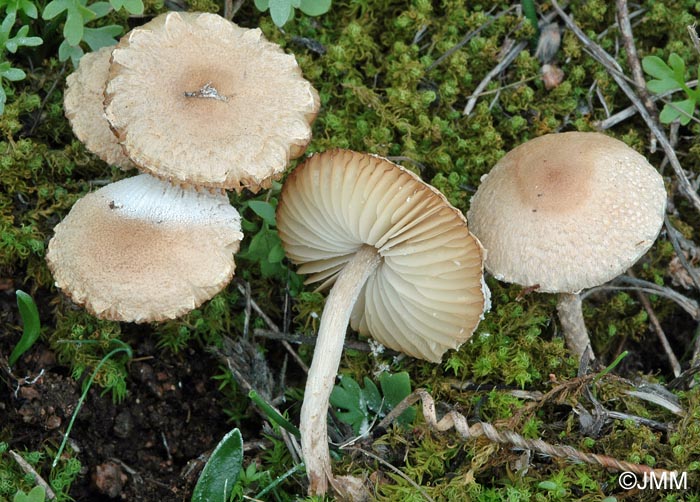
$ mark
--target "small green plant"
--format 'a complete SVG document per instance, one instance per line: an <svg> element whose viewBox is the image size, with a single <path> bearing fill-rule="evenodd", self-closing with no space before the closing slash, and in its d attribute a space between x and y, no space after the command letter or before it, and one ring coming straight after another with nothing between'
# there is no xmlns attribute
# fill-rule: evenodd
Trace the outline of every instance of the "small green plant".
<svg viewBox="0 0 700 502"><path fill-rule="evenodd" d="M13 366L16 362L37 340L40 334L40 321L37 307L31 296L23 291L17 289L16 293L18 309L24 325L23 334L19 341L11 353L8 361L10 366Z"/></svg>
<svg viewBox="0 0 700 502"><path fill-rule="evenodd" d="M239 430L235 428L223 437L212 453L203 470L195 487L191 502L228 501L242 469L243 451L242 437Z"/></svg>
<svg viewBox="0 0 700 502"><path fill-rule="evenodd" d="M1 82L0 89L0 115L4 114L4 108L7 98L6 81L14 82L26 79L26 74L23 70L13 67L11 62L6 59L6 52L14 54L21 47L26 46L33 47L43 44L41 37L28 36L29 26L25 25L21 26L13 37L12 32L16 23L18 11L31 18L37 18L37 7L29 0L0 0L0 9L5 9L5 17L0 27L0 78Z"/></svg>
<svg viewBox="0 0 700 502"><path fill-rule="evenodd" d="M341 376L340 384L334 387L330 397L330 404L338 409L337 416L343 422L352 426L354 433L360 435L367 432L373 420L384 416L406 397L411 394L411 385L408 373L404 372L393 374L384 372L379 376L381 395L378 388L368 377L364 377L364 389L351 376ZM409 408L398 419L398 423L404 425L412 423L415 417L415 409Z"/></svg>
<svg viewBox="0 0 700 502"><path fill-rule="evenodd" d="M44 488L40 486L36 486L27 494L20 490L14 495L13 502L44 502L45 500L46 493Z"/></svg>
<svg viewBox="0 0 700 502"><path fill-rule="evenodd" d="M60 61L72 60L75 67L84 53L80 43L84 42L92 51L117 43L116 37L124 31L120 25L108 25L95 28L90 28L86 26L89 22L105 17L113 10L117 11L123 8L130 14L139 15L143 13L144 7L142 0L115 0L96 2L87 5L87 0L53 0L47 4L42 13L42 19L47 20L52 20L65 13L65 21L62 32L64 39L58 50Z"/></svg>
<svg viewBox="0 0 700 502"><path fill-rule="evenodd" d="M84 387L83 392L79 399L67 428L60 446L55 456L52 467L57 465L67 442L74 423L77 416L87 396L89 389L100 369L109 359L123 352L130 359L133 355L132 351L129 345L124 342L115 339L114 342L117 346L103 357L97 365ZM91 341L84 341L81 343L88 343Z"/></svg>
<svg viewBox="0 0 700 502"><path fill-rule="evenodd" d="M274 182L269 192L258 197L244 202L239 206L242 217L242 228L245 233L252 236L251 240L243 250L237 254L237 257L259 264L261 276L265 279L276 279L289 283L290 292L294 297L302 288L302 279L284 264L285 253L280 239L276 229L275 213L278 201L276 195L281 191L281 184Z"/></svg>
<svg viewBox="0 0 700 502"><path fill-rule="evenodd" d="M677 119L683 125L688 124L692 118L697 103L700 99L700 89L692 89L686 85L685 77L686 67L684 60L677 53L671 53L667 63L657 56L648 56L643 58L642 63L643 70L654 79L647 81L647 88L653 92L659 94L676 90L681 90L686 94L686 99L665 104L659 116L661 122L667 124ZM697 72L700 78L700 66Z"/></svg>
<svg viewBox="0 0 700 502"><path fill-rule="evenodd" d="M318 16L326 13L330 8L331 0L255 0L255 5L262 13L269 9L272 20L279 27L283 26L294 16L294 9L298 9L308 16Z"/></svg>

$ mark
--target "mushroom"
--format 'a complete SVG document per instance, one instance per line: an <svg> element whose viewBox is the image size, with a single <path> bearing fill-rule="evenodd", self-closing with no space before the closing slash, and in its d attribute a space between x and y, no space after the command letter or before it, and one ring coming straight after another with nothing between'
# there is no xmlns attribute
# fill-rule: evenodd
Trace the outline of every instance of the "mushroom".
<svg viewBox="0 0 700 502"><path fill-rule="evenodd" d="M122 38L114 51L105 96L106 115L128 155L141 170L161 178L199 186L240 190L244 187L254 191L270 186L272 179L279 178L291 159L301 156L311 138L311 125L319 109L319 95L310 83L304 79L293 55L288 55L277 45L266 40L259 29L245 29L215 14L169 12L130 32Z"/></svg>
<svg viewBox="0 0 700 502"><path fill-rule="evenodd" d="M118 166L124 170L132 169L134 165L125 154L112 131L104 113L104 91L109 72L111 53L115 46L108 46L91 53L85 54L81 59L77 69L66 78L67 85L64 95L64 107L65 115L69 121L76 137L85 144L87 149L109 164Z"/></svg>
<svg viewBox="0 0 700 502"><path fill-rule="evenodd" d="M233 277L235 266L233 257L243 236L240 230L240 217L225 195L180 188L147 175L139 175L106 186L78 200L64 220L55 227L55 234L48 246L47 261L56 283L75 303L82 305L95 316L105 319L133 322L160 321L177 317L195 308L221 290Z"/></svg>
<svg viewBox="0 0 700 502"><path fill-rule="evenodd" d="M300 418L301 442L312 494L326 493L328 480L339 490L331 471L326 423L329 398L338 370L347 323L364 334L369 334L385 346L417 358L438 362L445 351L457 347L471 336L488 302L488 290L483 282L482 248L478 240L470 234L464 216L447 202L444 196L410 172L380 157L344 150L333 150L311 157L293 171L284 184L277 212L278 228L287 256L300 266L299 273L311 274L306 283L321 282L319 290L333 284L324 308L313 359L308 376Z"/></svg>
<svg viewBox="0 0 700 502"><path fill-rule="evenodd" d="M607 282L633 265L653 245L662 225L666 202L666 193L662 178L643 156L620 141L599 133L568 132L537 137L508 152L483 179L472 201L467 217L473 232L487 249L486 269L499 280L535 288L543 292L559 293L557 310L567 344L579 360L590 342L583 319L579 291Z"/></svg>

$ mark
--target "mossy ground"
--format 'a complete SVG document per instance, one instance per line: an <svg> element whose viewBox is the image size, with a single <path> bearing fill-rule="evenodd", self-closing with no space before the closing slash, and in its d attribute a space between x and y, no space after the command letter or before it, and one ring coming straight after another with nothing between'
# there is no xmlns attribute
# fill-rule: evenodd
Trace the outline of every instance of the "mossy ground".
<svg viewBox="0 0 700 502"><path fill-rule="evenodd" d="M340 368L360 381L380 367L409 372L414 388L426 387L437 400L462 411L468 417L491 421L526 435L632 461L688 472L689 491L620 491L616 475L599 468L534 456L528 469L518 470L519 453L481 441L461 441L455 434L430 432L419 416L412 428L393 429L372 444L364 444L406 474L401 476L369 457L347 455L335 464L338 472L372 475L378 500L423 500L411 481L435 500L602 500L610 496L628 500L698 500L700 477L700 386L676 391L684 417L626 394L638 380L664 384L673 377L649 324L648 315L632 292L600 293L585 303L585 314L596 351L606 365L625 349L631 353L609 374L589 386L600 404L609 410L641 416L669 426L666 432L628 420L608 420L594 435L580 432L580 406L592 413L594 408L560 337L553 296L534 293L521 296L521 290L489 278L494 304L471 341L436 364L348 350ZM304 74L319 91L322 103L309 153L339 146L389 156L440 189L454 205L466 212L474 188L505 151L529 139L553 131L594 130L597 122L606 118L605 104L613 113L630 105L607 71L590 58L572 32L564 32L557 60L566 77L559 87L547 91L539 77L540 65L531 46L521 52L507 70L491 81L469 117L461 113L470 95L512 42L532 39L533 30L510 1L334 1L329 13L316 19L298 15L280 31L248 1L234 20L247 27L260 26L268 37L296 55ZM77 199L103 182L125 176L96 159L74 138L62 111L62 88L70 68L58 63L49 50L19 53L14 64L26 68L28 79L15 85L0 123L0 284L31 292L37 301L43 322L42 335L77 379L92 370L116 337L132 344L146 335L166 353L220 345L223 335L238 339L244 331L246 299L235 284L184 319L144 328L97 320L73 306L54 288L43 258L53 228ZM291 332L311 334L317 326L311 312L321 313L322 296L299 291L299 281L288 266L270 267L266 256L250 257L239 264L240 277L250 284L250 296L276 323ZM645 0L633 25L639 56L678 53L692 69L700 62L686 32L700 12L700 2ZM570 10L579 26L611 54L620 48L613 1L572 2ZM649 300L685 369L690 365L695 323L677 305L653 295ZM222 368L211 370L223 387L219 404L251 442L263 434L263 426L237 385ZM674 250L664 235L634 268L636 276L674 288L668 269ZM700 216L677 192L673 175L668 168L663 172L676 213L673 221L688 239L697 239ZM640 118L632 117L608 132L648 155L653 165L661 165L662 153L649 153L649 132ZM700 126L693 122L681 130L677 151L691 179L700 176ZM118 402L136 383L126 379L126 360L104 366L96 381ZM273 479L294 466L278 440L274 449L257 454L253 461ZM286 382L286 407L292 419L297 417L304 375L289 362L289 375L273 375ZM0 318L0 337L17 340L21 331L6 292ZM276 488L277 500L291 500L303 491L303 474L297 474ZM255 340L273 370L285 353L276 342L260 338ZM549 401L534 404L512 390L546 393L557 388ZM440 59L467 34L483 26L482 30L448 58ZM217 2L191 2L190 9L222 10ZM255 215L244 213L253 234L263 228ZM0 441L11 441L13 431L0 423ZM99 345L65 344L62 340L97 340ZM298 352L308 363L312 351L302 344ZM249 329L266 326L254 313ZM616 58L628 73L623 50ZM274 202L275 192L258 196ZM541 12L548 13L552 7L542 1ZM2 456L0 471L11 468ZM42 449L42 444L27 443L27 448ZM239 204L250 196L233 196ZM681 290L697 299L697 291Z"/></svg>

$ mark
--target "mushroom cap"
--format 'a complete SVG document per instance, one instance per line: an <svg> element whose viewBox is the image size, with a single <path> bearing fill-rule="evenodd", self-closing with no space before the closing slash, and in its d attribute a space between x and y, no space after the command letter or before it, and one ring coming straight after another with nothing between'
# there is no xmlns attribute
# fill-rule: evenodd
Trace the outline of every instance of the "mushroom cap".
<svg viewBox="0 0 700 502"><path fill-rule="evenodd" d="M293 171L285 182L277 212L278 228L287 256L301 266L298 273L311 274L306 283L323 281L320 289L332 283L347 261L364 245L374 246L382 260L367 282L352 312L351 326L363 334L369 334L384 345L417 358L438 361L446 350L457 347L472 335L488 302L488 291L483 282L482 248L478 240L470 234L463 215L448 203L444 196L410 172L380 157L344 150L333 150L311 157Z"/></svg>
<svg viewBox="0 0 700 502"><path fill-rule="evenodd" d="M124 170L132 169L134 165L124 152L115 135L112 131L104 113L104 91L109 72L111 53L115 46L108 46L94 52L85 54L81 59L76 71L69 75L66 80L67 86L64 95L64 110L76 137L85 144L87 149L109 164L118 166Z"/></svg>
<svg viewBox="0 0 700 502"><path fill-rule="evenodd" d="M662 226L666 202L666 193L662 178L643 156L620 141L599 133L566 132L539 137L520 145L505 155L483 179L472 201L467 217L471 228L488 251L486 267L497 279L525 286L537 286L541 292L572 293L601 284L617 276L633 264L651 247Z"/></svg>
<svg viewBox="0 0 700 502"><path fill-rule="evenodd" d="M112 64L106 90L106 115L131 159L144 171L161 178L199 186L240 190L244 187L256 191L270 186L272 179L280 177L291 159L301 156L311 138L311 124L315 118L320 104L318 93L303 77L294 56L286 54L279 46L266 40L259 29L245 29L215 14L169 12L130 32L122 38L112 55Z"/></svg>
<svg viewBox="0 0 700 502"><path fill-rule="evenodd" d="M240 230L240 217L225 195L180 188L147 175L139 175L106 186L78 200L64 220L55 227L55 234L48 246L47 261L56 283L75 303L82 305L95 316L105 319L134 322L160 321L175 318L195 308L221 290L233 277L235 266L233 257L243 236Z"/></svg>

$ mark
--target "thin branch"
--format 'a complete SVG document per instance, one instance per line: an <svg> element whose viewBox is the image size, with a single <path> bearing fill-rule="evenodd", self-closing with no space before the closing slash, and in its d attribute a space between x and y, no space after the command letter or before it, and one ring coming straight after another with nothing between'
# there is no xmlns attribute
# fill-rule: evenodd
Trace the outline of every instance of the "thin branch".
<svg viewBox="0 0 700 502"><path fill-rule="evenodd" d="M681 374L681 366L672 349L656 315L645 293L641 291L637 291L637 296L648 315L651 323L664 350L671 366L675 378ZM632 277L636 279L631 270L627 273Z"/></svg>
<svg viewBox="0 0 700 502"><path fill-rule="evenodd" d="M399 469L377 455L371 452L358 447L344 448L350 451L355 451L367 456L379 462L387 467L410 484L412 486L429 502L435 502L424 489Z"/></svg>
<svg viewBox="0 0 700 502"><path fill-rule="evenodd" d="M50 486L31 465L26 460L13 450L9 450L9 453L25 474L34 476L35 483L44 488L46 497L49 500L55 500L56 496Z"/></svg>
<svg viewBox="0 0 700 502"><path fill-rule="evenodd" d="M561 8L556 0L552 0L552 4L557 13L567 26L579 39L590 52L593 58L603 65L617 83L620 88L632 102L638 110L640 115L661 145L678 179L680 193L689 199L697 211L700 212L700 196L694 191L690 182L680 163L674 150L665 134L657 125L633 90L628 84L625 77L619 72L619 66L615 60L597 44L590 39Z"/></svg>
<svg viewBox="0 0 700 502"><path fill-rule="evenodd" d="M627 276L621 275L609 283L591 288L585 291L580 294L583 299L598 291L640 291L649 294L659 295L667 298L675 302L696 320L700 320L700 308L695 300L689 298L668 287L660 286L654 283L640 279ZM620 283L628 285L619 285Z"/></svg>
<svg viewBox="0 0 700 502"><path fill-rule="evenodd" d="M680 232L672 225L667 215L664 215L664 224L667 230L667 234L677 256L681 264L691 278L696 289L700 292L700 277L694 267L693 268L686 258L684 250L682 248L679 237Z"/></svg>
<svg viewBox="0 0 700 502"><path fill-rule="evenodd" d="M494 77L495 77L508 67L518 55L528 45L528 41L521 41L512 48L502 59L484 78L479 84L472 94L472 96L468 101L462 113L467 116L470 115L476 105L478 99L478 95L485 89Z"/></svg>
<svg viewBox="0 0 700 502"><path fill-rule="evenodd" d="M636 49L633 36L628 9L627 0L617 0L617 14L620 31L627 56L627 61L631 71L634 82L636 83L637 91L641 98L646 109L653 117L657 118L657 110L646 88L646 83Z"/></svg>
<svg viewBox="0 0 700 502"><path fill-rule="evenodd" d="M280 332L279 327L272 320L258 305L251 297L250 300L250 304L253 309L264 321L271 330L276 332ZM290 354L305 373L308 373L308 367L286 340L282 339L281 343ZM246 288L239 281L236 286L241 294L246 295Z"/></svg>

